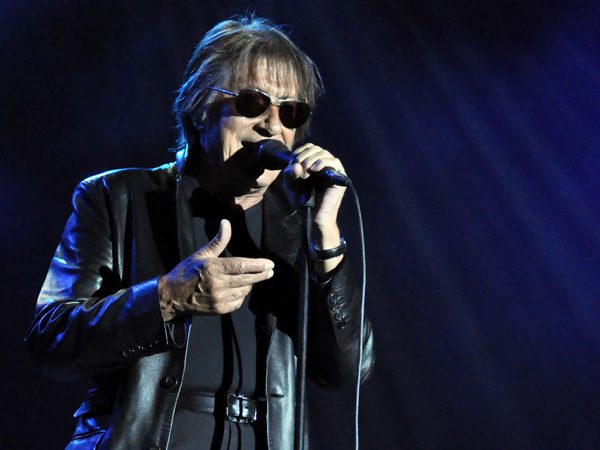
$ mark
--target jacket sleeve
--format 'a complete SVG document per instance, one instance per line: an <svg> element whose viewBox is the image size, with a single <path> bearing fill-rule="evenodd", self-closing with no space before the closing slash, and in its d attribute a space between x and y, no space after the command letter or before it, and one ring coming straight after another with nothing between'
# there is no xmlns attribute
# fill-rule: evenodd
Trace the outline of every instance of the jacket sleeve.
<svg viewBox="0 0 600 450"><path fill-rule="evenodd" d="M37 302L35 317L25 336L26 344L30 353L43 372L54 378L65 380L87 377L127 366L141 357L167 350L174 345L173 334L163 320L158 300L157 278L129 286L123 279L122 241L125 227L114 217L126 217L126 211L116 215L112 208L127 208L127 195L123 194L113 205L109 200L109 191L105 178L99 177L80 183L73 196L73 213L69 219L51 264Z"/></svg>
<svg viewBox="0 0 600 450"><path fill-rule="evenodd" d="M361 381L365 381L371 374L375 358L373 335L370 322L363 317L363 330L361 343L361 296L348 263L345 259L329 283L319 283L312 281L309 309L307 368L308 375L316 382L327 387L338 387L355 385L358 377L359 355L361 368L360 377ZM358 354L362 344L362 355Z"/></svg>

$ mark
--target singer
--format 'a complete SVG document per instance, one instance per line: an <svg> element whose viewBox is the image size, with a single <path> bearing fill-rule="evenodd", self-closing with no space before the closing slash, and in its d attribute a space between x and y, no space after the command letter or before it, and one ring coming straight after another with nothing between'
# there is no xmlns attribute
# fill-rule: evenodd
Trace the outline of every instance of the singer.
<svg viewBox="0 0 600 450"><path fill-rule="evenodd" d="M89 379L90 390L75 415L78 425L67 449L161 449L178 450L253 449L292 450L294 446L294 391L300 237L299 188L325 167L344 175L342 162L320 146L304 142L315 103L322 90L316 65L277 27L258 17L237 17L215 25L199 43L189 63L174 106L180 132L175 161L153 169L122 169L94 176L80 183L73 196L73 213L69 219L37 301L36 315L26 335L27 348L44 373L59 380ZM363 342L359 342L359 292L352 277L345 252L346 244L336 222L345 187L317 182L310 261L311 276L307 374L315 383L332 388L355 384L359 370L357 359L359 345L363 346L362 380L370 375L374 359L371 325L366 319ZM272 139L295 151L285 168L267 169L255 153L256 142Z"/></svg>

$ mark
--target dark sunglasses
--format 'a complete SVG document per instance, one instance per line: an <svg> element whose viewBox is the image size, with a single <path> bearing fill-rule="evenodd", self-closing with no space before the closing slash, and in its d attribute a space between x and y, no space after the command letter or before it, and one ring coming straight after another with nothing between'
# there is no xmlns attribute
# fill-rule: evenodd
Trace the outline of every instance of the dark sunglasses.
<svg viewBox="0 0 600 450"><path fill-rule="evenodd" d="M275 99L264 92L257 89L242 89L237 94L233 92L215 87L211 87L211 89L227 94L232 95L236 97L235 106L238 113L242 116L248 118L254 118L263 114L271 105L279 107L279 118L284 127L291 129L298 128L307 122L311 114L310 106L306 103L296 100Z"/></svg>

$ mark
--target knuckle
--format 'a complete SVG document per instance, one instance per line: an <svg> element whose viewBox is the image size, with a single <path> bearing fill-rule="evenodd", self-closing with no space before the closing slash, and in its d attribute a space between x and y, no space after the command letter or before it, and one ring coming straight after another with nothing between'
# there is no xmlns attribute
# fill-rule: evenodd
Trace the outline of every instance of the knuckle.
<svg viewBox="0 0 600 450"><path fill-rule="evenodd" d="M205 259L202 264L201 271L207 274L214 274L216 269L216 265L214 260L210 259Z"/></svg>
<svg viewBox="0 0 600 450"><path fill-rule="evenodd" d="M213 292L219 289L219 285L218 281L212 278L207 278L204 282L203 284L208 291L209 292Z"/></svg>
<svg viewBox="0 0 600 450"><path fill-rule="evenodd" d="M251 289L251 285L246 285L239 288L237 297L242 299L244 298L250 293Z"/></svg>
<svg viewBox="0 0 600 450"><path fill-rule="evenodd" d="M217 314L225 314L229 312L229 308L227 307L227 303L223 302L219 302L214 305L214 312Z"/></svg>
<svg viewBox="0 0 600 450"><path fill-rule="evenodd" d="M198 297L197 300L198 307L198 311L202 311L211 314L215 314L219 313L221 307L219 302L213 297Z"/></svg>

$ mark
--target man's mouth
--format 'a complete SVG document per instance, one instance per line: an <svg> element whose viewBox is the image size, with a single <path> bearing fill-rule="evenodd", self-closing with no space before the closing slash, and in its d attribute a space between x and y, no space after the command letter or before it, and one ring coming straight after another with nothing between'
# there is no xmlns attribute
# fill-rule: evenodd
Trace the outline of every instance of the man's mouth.
<svg viewBox="0 0 600 450"><path fill-rule="evenodd" d="M244 178L250 178L255 179L259 177L265 170L254 154L254 150L251 142L244 142L242 147L225 162L225 166L239 174L243 174Z"/></svg>

